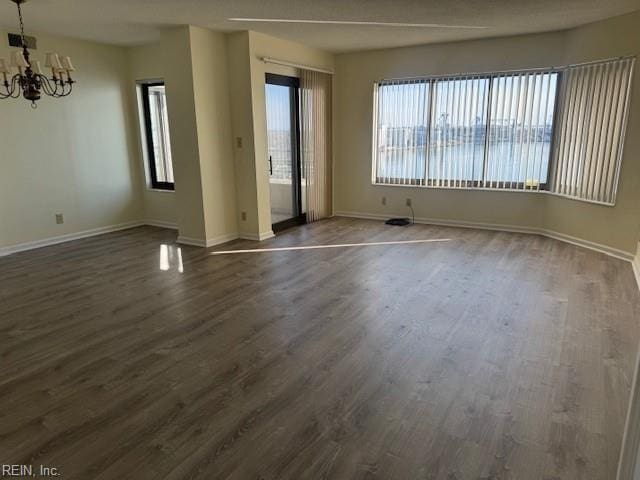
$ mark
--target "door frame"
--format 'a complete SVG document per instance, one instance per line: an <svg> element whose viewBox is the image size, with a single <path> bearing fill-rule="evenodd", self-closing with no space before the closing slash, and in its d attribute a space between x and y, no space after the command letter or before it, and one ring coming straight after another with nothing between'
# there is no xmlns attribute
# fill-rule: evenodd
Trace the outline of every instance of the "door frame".
<svg viewBox="0 0 640 480"><path fill-rule="evenodd" d="M292 218L272 224L272 228L274 232L281 231L288 228L306 223L306 213L302 213L301 156L300 113L299 109L300 101L300 82L299 78L270 73L265 73L265 84L277 85L281 86L290 87L290 114L293 128L291 138L292 163L292 192L293 202L292 206L295 214Z"/></svg>

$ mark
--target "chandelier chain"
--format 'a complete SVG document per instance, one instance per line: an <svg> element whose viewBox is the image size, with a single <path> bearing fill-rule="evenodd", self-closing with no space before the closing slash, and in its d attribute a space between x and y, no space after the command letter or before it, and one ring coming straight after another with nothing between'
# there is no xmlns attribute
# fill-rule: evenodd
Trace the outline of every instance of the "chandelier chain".
<svg viewBox="0 0 640 480"><path fill-rule="evenodd" d="M17 4L18 12L20 27L22 43L23 47L26 46L25 39L25 34L24 23L21 8L21 4L19 1Z"/></svg>

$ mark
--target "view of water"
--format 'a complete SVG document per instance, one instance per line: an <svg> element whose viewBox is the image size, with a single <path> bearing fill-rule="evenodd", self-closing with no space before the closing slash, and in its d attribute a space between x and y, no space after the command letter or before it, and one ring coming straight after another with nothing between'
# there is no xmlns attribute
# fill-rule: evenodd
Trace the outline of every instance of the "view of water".
<svg viewBox="0 0 640 480"><path fill-rule="evenodd" d="M496 142L489 146L486 177L486 181L544 183L547 177L550 154L550 141L531 142L527 151L527 146L512 142ZM458 145L431 147L429 151L428 165L428 178L432 180L443 179L478 181L483 179L484 145L462 144ZM423 179L425 167L425 147L410 147L408 148L382 148L378 154L377 177L403 178L403 171L408 178Z"/></svg>

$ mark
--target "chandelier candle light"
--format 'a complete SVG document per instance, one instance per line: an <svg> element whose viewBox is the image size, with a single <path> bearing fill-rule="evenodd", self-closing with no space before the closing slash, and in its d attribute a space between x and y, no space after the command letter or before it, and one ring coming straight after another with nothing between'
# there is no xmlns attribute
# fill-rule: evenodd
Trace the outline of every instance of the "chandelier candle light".
<svg viewBox="0 0 640 480"><path fill-rule="evenodd" d="M45 61L45 74L39 61L32 60L26 44L21 6L27 0L9 0L17 4L20 27L20 33L22 42L22 50L12 52L10 62L0 57L0 99L17 98L22 94L25 99L30 101L33 108L37 107L36 101L40 99L42 93L55 98L59 98L67 96L72 92L74 81L70 75L75 69L69 56L60 57L57 53L47 53ZM51 77L46 76L50 72Z"/></svg>

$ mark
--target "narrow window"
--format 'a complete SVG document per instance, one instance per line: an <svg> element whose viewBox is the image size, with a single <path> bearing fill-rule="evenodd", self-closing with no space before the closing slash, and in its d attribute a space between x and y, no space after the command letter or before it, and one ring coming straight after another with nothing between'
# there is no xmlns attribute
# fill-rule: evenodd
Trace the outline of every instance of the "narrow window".
<svg viewBox="0 0 640 480"><path fill-rule="evenodd" d="M171 152L166 97L164 83L160 82L141 84L141 91L146 144L149 179L150 186L155 189L174 190L174 179Z"/></svg>

